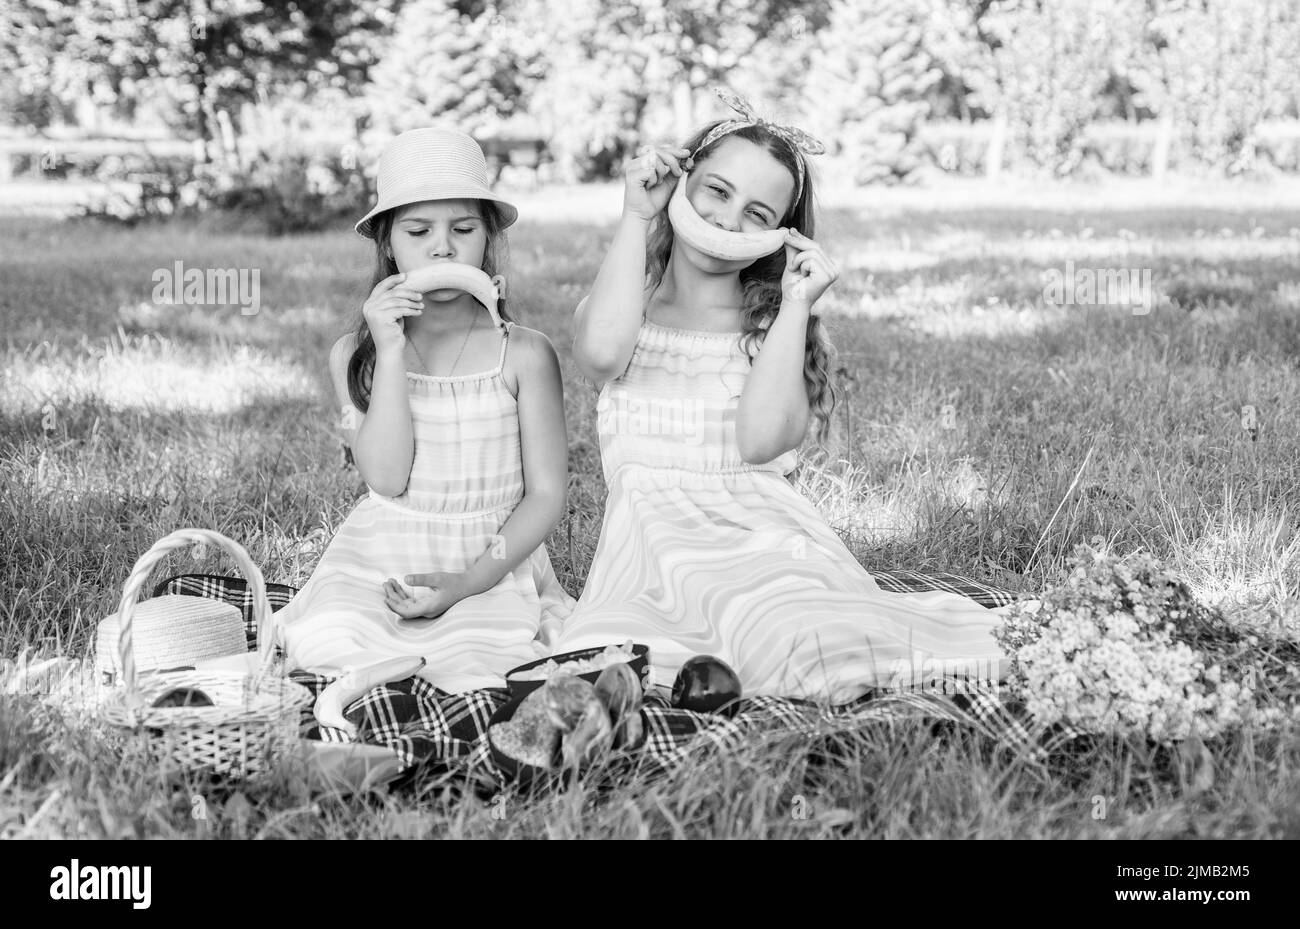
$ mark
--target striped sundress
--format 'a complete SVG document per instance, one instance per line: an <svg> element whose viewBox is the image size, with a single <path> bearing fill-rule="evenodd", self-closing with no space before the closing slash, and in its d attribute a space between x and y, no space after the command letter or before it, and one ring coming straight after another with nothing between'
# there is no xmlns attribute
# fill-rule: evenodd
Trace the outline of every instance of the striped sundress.
<svg viewBox="0 0 1300 929"><path fill-rule="evenodd" d="M736 446L735 427L738 401L751 366L737 335L670 328L645 321L626 372L603 386L597 403L598 429L608 495L601 534L584 590L554 647L557 652L632 639L649 646L655 682L667 688L686 659L699 653L720 657L738 672L746 695L779 695L845 703L876 687L917 689L949 675L988 682L1005 676L1006 662L990 633L1002 613L945 591L883 592L818 512L785 478L798 461L794 450L762 466L744 463Z"/></svg>
<svg viewBox="0 0 1300 929"><path fill-rule="evenodd" d="M346 665L404 655L424 655L428 663L420 675L448 693L504 685L505 671L537 658L574 603L559 583L542 545L491 589L458 602L436 620L402 620L385 605L381 585L390 576L401 582L407 573L461 572L493 545L495 536L525 494L517 406L502 374L510 330L506 329L497 366L489 371L460 376L433 376L408 373L409 400L413 421L414 457L408 486L400 496L390 498L371 491L344 520L304 588L279 612L289 667L329 674Z"/></svg>

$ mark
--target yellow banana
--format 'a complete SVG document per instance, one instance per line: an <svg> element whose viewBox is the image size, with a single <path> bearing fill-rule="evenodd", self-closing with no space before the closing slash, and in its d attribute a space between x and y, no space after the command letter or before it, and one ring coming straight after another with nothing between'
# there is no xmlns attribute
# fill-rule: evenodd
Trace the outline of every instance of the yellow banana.
<svg viewBox="0 0 1300 929"><path fill-rule="evenodd" d="M504 325L498 310L498 301L504 280L501 276L490 277L480 269L466 264L450 261L442 261L407 272L403 285L424 293L432 290L445 289L460 290L470 294L487 308L496 327L500 329Z"/></svg>
<svg viewBox="0 0 1300 929"><path fill-rule="evenodd" d="M698 214L686 195L686 185L689 174L683 174L679 179L668 205L668 217L675 234L689 245L710 256L724 260L751 261L770 254L783 247L787 230L783 228L748 233L728 231L713 225Z"/></svg>
<svg viewBox="0 0 1300 929"><path fill-rule="evenodd" d="M354 737L357 731L355 725L345 718L344 710L373 687L414 676L425 664L426 660L421 656L409 657L405 656L380 660L367 665L348 668L341 675L322 690L315 702L313 713L320 726L342 729Z"/></svg>

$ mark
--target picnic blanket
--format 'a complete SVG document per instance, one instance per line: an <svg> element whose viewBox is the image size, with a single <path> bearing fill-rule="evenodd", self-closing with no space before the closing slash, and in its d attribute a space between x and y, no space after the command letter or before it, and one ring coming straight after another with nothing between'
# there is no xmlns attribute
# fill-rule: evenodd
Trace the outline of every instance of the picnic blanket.
<svg viewBox="0 0 1300 929"><path fill-rule="evenodd" d="M879 690L845 706L828 707L801 700L763 696L744 699L733 718L672 708L662 688L649 691L642 712L648 735L644 745L628 763L639 777L670 773L707 748L728 750L775 732L823 733L879 720L919 717L974 727L1012 751L1040 759L1049 749L1031 731L1025 716L989 687L951 678L922 687ZM398 757L400 775L408 776L420 770L461 768L481 783L503 786L508 779L494 764L487 740L488 721L510 696L506 688L486 688L450 695L420 677L373 688L348 710L348 718L358 725L357 735L318 725L309 705L304 711L299 735L324 742L360 741L389 748ZM941 589L963 595L991 609L1016 601L1017 594L955 574L872 569L872 576L883 589L900 592ZM189 574L169 578L158 585L152 595L176 594L209 597L232 604L242 611L250 647L257 645L251 593L243 578ZM266 591L273 611L285 606L298 590L288 585L266 583ZM289 677L318 694L332 679L296 670Z"/></svg>

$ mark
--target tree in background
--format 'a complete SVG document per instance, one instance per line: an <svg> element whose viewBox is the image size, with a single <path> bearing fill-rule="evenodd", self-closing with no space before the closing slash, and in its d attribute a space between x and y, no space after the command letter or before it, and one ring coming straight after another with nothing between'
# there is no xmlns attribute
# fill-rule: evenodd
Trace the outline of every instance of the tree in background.
<svg viewBox="0 0 1300 929"><path fill-rule="evenodd" d="M1137 48L1129 75L1143 104L1155 112L1161 124L1152 171L1158 176L1164 173L1175 139L1185 139L1192 157L1209 167L1234 172L1249 168L1254 161L1255 131L1265 120L1295 114L1300 54L1300 12L1291 0L1259 0L1250 4L1224 0L1147 0L1145 41Z"/></svg>
<svg viewBox="0 0 1300 929"><path fill-rule="evenodd" d="M1141 19L1133 15L1143 0L937 0L939 15L932 17L925 41L943 75L940 85L945 112L989 126L983 160L987 177L996 178L1009 162L1067 174L1079 165L1085 152L1085 129L1102 112L1128 111L1130 86L1123 78L1142 29Z"/></svg>
<svg viewBox="0 0 1300 929"><path fill-rule="evenodd" d="M968 122L978 119L987 119L990 114L981 107L980 92L989 86L994 68L990 48L979 28L979 21L993 0L933 0L930 19L923 39L925 48L941 75L930 93L930 118L954 119Z"/></svg>
<svg viewBox="0 0 1300 929"><path fill-rule="evenodd" d="M1074 170L1083 158L1085 129L1098 113L1101 93L1124 58L1133 38L1122 14L1127 0L994 0L978 19L978 28L992 51L993 75L980 90L984 106L1006 123L1007 143L1015 149L1013 156L1037 167L1064 175Z"/></svg>
<svg viewBox="0 0 1300 929"><path fill-rule="evenodd" d="M661 80L654 60L637 40L640 10L631 4L613 4L606 0L572 0L561 8L546 0L512 0L501 5L500 14L508 31L505 40L514 45L530 41L535 44L519 46L528 50L528 111L537 122L560 180L577 181L613 175L638 144L647 106Z"/></svg>
<svg viewBox="0 0 1300 929"><path fill-rule="evenodd" d="M501 17L546 37L538 80L533 84L529 111L547 127L551 148L564 176L576 179L614 174L634 148L644 142L684 138L712 112L721 115L722 105L713 98L711 87L740 80L735 89L764 108L772 103L757 86L745 79L774 63L772 37L815 26L827 0L766 0L758 3L735 0L574 0L561 6L534 0L509 0L500 5ZM788 56L781 56L776 67L795 74Z"/></svg>
<svg viewBox="0 0 1300 929"><path fill-rule="evenodd" d="M1293 0L569 0L297 0L288 5L256 0L0 0L0 121L31 128L70 124L89 131L163 125L181 138L202 140L202 151L234 172L244 168L256 134L292 136L308 147L351 141L369 124L374 137L437 121L453 122L484 138L545 138L561 178L577 180L613 175L638 143L679 139L709 117L728 115L709 89L728 84L763 110L807 127L851 162L858 181L907 177L918 163L918 130L925 126L926 157L952 151L955 165L1030 167L1066 174L1099 145L1097 120L1128 121L1103 130L1124 141L1123 157L1102 162L1163 171L1173 152L1224 171L1246 170L1257 147L1279 164L1295 163L1296 131L1274 121L1297 118L1300 4Z"/></svg>
<svg viewBox="0 0 1300 929"><path fill-rule="evenodd" d="M8 96L38 102L37 113L65 114L86 98L129 120L149 109L180 135L216 143L216 149L230 155L235 131L231 115L241 104L276 97L289 85L331 86L355 94L377 54L376 38L391 28L392 9L400 0L297 0L292 6L253 0L115 0L107 3L94 0L5 0L0 52L20 64L17 80L6 76Z"/></svg>
<svg viewBox="0 0 1300 929"><path fill-rule="evenodd" d="M807 77L819 52L819 39L829 20L832 0L817 0L802 5L800 9L774 22L732 72L727 75L727 81L744 96L801 126L811 126L823 104L809 102L804 95Z"/></svg>
<svg viewBox="0 0 1300 929"><path fill-rule="evenodd" d="M89 94L93 88L93 73L83 58L80 38L74 28L73 9L52 0L0 0L0 59L4 64L0 85L0 122L42 129L55 122L65 122L74 118L74 104L78 96Z"/></svg>
<svg viewBox="0 0 1300 929"><path fill-rule="evenodd" d="M805 106L832 153L842 153L849 161L857 183L904 179L920 165L917 134L930 109L927 96L941 76L924 44L924 34L935 7L927 0L835 0L806 84Z"/></svg>
<svg viewBox="0 0 1300 929"><path fill-rule="evenodd" d="M476 16L467 15L450 0L409 0L400 11L394 33L379 62L373 67L364 98L375 143L409 129L438 123L452 125L472 134L510 115L516 103L496 85L496 76L506 63L490 37L491 14L485 11Z"/></svg>
<svg viewBox="0 0 1300 929"><path fill-rule="evenodd" d="M637 40L661 65L659 72L671 95L673 117L672 136L678 139L686 137L702 120L701 102L713 108L712 87L726 83L742 63L756 65L764 51L761 45L763 37L778 30L790 30L795 22L808 22L809 0L633 0L642 16L623 20L638 24Z"/></svg>

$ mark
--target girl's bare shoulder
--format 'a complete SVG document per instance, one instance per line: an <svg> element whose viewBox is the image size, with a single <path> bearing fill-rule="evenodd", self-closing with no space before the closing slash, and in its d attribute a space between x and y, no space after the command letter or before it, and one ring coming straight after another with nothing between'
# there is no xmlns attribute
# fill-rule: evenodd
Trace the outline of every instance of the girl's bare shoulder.
<svg viewBox="0 0 1300 929"><path fill-rule="evenodd" d="M552 343L546 334L538 330L516 324L510 328L508 354L523 362L534 363L555 357L555 351Z"/></svg>
<svg viewBox="0 0 1300 929"><path fill-rule="evenodd" d="M546 334L538 330L516 324L510 330L506 361L506 370L514 375L516 382L520 377L533 378L549 376L553 371L557 377L559 368L557 355L552 343Z"/></svg>

